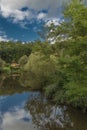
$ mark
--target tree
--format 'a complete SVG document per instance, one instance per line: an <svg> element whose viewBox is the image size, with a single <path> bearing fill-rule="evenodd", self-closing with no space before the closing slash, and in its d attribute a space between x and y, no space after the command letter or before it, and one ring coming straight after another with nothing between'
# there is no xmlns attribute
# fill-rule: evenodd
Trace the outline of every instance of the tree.
<svg viewBox="0 0 87 130"><path fill-rule="evenodd" d="M56 51L59 57L58 58L58 71L60 76L62 80L62 83L60 82L61 80L59 82L49 86L46 89L46 93L48 97L52 97L53 99L54 100L59 103L65 103L70 104L74 106L83 108L87 108L87 59L86 61L87 57L87 9L86 5L85 5L78 0L73 0L69 5L64 12L65 19L66 20L59 25L61 26L55 27L54 25L52 32L50 36L53 36L58 40L57 38L59 38L58 35L61 38L59 42L57 41L55 44L56 48L55 52ZM68 39L66 40L64 40L62 36L66 36L64 37ZM69 39L70 38L72 39Z"/></svg>
<svg viewBox="0 0 87 130"><path fill-rule="evenodd" d="M51 27L52 32L51 30L49 36L50 37L54 37L56 41L57 40L65 40L69 38L70 38L74 39L78 37L82 37L87 35L87 6L83 4L84 3L78 0L72 0L70 4L65 8L64 13L64 21L59 24L61 25L59 25L56 27L55 28L52 24Z"/></svg>
<svg viewBox="0 0 87 130"><path fill-rule="evenodd" d="M20 42L14 42L8 41L10 42L0 42L0 55L2 59L8 63L11 63L14 59L17 63L21 56L22 57L24 55L25 55L29 56L31 52L33 47L33 43L27 43L23 44Z"/></svg>
<svg viewBox="0 0 87 130"><path fill-rule="evenodd" d="M71 29L69 30L68 31L70 36L74 38L75 37L82 36L86 36L87 34L87 9L86 5L82 4L79 0L72 0L71 4L67 7L65 13L64 11L65 18L69 19L68 20L65 25L69 28L67 29Z"/></svg>
<svg viewBox="0 0 87 130"><path fill-rule="evenodd" d="M57 80L55 79L56 77L57 66L55 65L57 64L56 61L56 57L57 56L53 55L48 56L40 52L35 52L30 55L27 63L24 67L26 77L25 81L26 79L26 83L28 80L28 85L35 89L41 89L47 85L52 83L53 82Z"/></svg>
<svg viewBox="0 0 87 130"><path fill-rule="evenodd" d="M22 68L26 63L27 63L28 59L29 58L25 55L23 56L19 59L19 63Z"/></svg>

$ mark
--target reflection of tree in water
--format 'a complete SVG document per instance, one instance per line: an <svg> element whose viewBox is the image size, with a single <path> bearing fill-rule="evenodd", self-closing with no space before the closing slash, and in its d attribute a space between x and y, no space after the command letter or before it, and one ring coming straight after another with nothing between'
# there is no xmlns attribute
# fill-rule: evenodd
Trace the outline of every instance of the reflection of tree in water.
<svg viewBox="0 0 87 130"><path fill-rule="evenodd" d="M29 81L30 77L28 76L27 71L26 73L22 73L20 77L19 81L21 85L27 87L31 87L29 85Z"/></svg>
<svg viewBox="0 0 87 130"><path fill-rule="evenodd" d="M10 76L6 77L5 75L5 78L1 78L4 80L2 80L2 84L0 84L0 95L6 95L10 94L11 96L11 94L20 93L24 91L30 90L29 89L22 86L19 81L19 77L17 76Z"/></svg>
<svg viewBox="0 0 87 130"><path fill-rule="evenodd" d="M0 75L0 86L1 88L6 77L5 75L1 74Z"/></svg>
<svg viewBox="0 0 87 130"><path fill-rule="evenodd" d="M71 130L87 130L87 113L83 113L80 109L68 108L67 110L71 119L73 123L73 129Z"/></svg>
<svg viewBox="0 0 87 130"><path fill-rule="evenodd" d="M58 106L54 106L46 101L45 98L42 97L42 96L38 96L40 97L33 98L27 102L26 107L30 112L31 116L32 114L32 119L36 126L42 130L65 130L65 129L68 125L68 128L70 128L72 124L70 121L70 119L66 111L66 107L65 106L61 107Z"/></svg>
<svg viewBox="0 0 87 130"><path fill-rule="evenodd" d="M87 130L87 115L84 114L79 110L74 109L70 107L61 106L57 106L50 103L45 99L43 95L39 94L38 96L32 95L30 100L30 97L28 101L26 104L26 110L27 108L32 116L32 120L34 124L38 127L38 130L40 129L41 130Z"/></svg>

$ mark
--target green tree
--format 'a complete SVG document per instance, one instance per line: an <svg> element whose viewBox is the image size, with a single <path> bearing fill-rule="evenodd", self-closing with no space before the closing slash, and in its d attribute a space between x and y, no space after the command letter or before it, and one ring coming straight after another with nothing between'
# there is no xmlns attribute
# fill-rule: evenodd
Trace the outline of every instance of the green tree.
<svg viewBox="0 0 87 130"><path fill-rule="evenodd" d="M8 63L11 63L14 59L14 61L18 62L18 61L20 58L21 57L24 55L25 55L29 56L31 53L33 47L33 43L27 43L23 44L20 42L14 42L8 41L10 42L0 42L0 55L2 59Z"/></svg>
<svg viewBox="0 0 87 130"><path fill-rule="evenodd" d="M74 39L78 37L82 37L87 35L87 6L83 4L84 3L79 0L72 0L70 4L65 8L64 13L64 21L60 23L61 24L56 27L52 24L50 28L51 31L50 32L49 37L54 37L56 41L57 40L67 40L65 39L70 38Z"/></svg>
<svg viewBox="0 0 87 130"><path fill-rule="evenodd" d="M71 4L67 7L65 13L64 11L65 18L69 19L68 20L65 25L68 27L68 32L70 36L74 38L75 37L82 36L86 36L87 34L87 6L82 3L80 2L82 1L76 0L72 0Z"/></svg>
<svg viewBox="0 0 87 130"><path fill-rule="evenodd" d="M27 63L28 59L29 58L25 55L23 56L19 59L19 63L22 68L26 63Z"/></svg>
<svg viewBox="0 0 87 130"><path fill-rule="evenodd" d="M69 5L65 10L64 12L65 20L64 22L59 25L61 26L56 27L52 25L53 30L50 36L53 36L59 38L58 36L60 36L60 40L58 41L56 41L55 45L54 45L56 53L58 56L58 68L57 75L59 80L58 82L48 86L47 88L46 86L46 95L49 97L51 97L57 102L70 104L77 107L77 106L83 108L87 108L87 59L87 17L87 6L77 0L72 0L72 1ZM67 40L64 40L63 37L64 36ZM72 37L71 38L71 39L68 38ZM60 76L60 80L59 78Z"/></svg>
<svg viewBox="0 0 87 130"><path fill-rule="evenodd" d="M55 55L51 55L48 57L42 53L40 52L36 52L32 53L29 57L29 59L27 63L24 67L25 72L27 76L26 77L26 81L28 77L28 82L29 86L30 86L35 89L37 89L41 88L41 89L47 85L52 83L52 82L56 81L56 74L57 68L56 63L57 65L56 61L56 57Z"/></svg>

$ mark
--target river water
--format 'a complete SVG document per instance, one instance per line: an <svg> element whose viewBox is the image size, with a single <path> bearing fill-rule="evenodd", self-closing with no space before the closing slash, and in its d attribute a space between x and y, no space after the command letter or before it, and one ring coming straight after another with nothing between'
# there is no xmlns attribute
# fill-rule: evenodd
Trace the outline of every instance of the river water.
<svg viewBox="0 0 87 130"><path fill-rule="evenodd" d="M87 130L87 114L83 114L80 110L73 109L66 106L62 106L58 105L57 106L52 104L44 97L42 93L35 91L37 92L32 92L30 91L25 87L21 85L19 78L12 76L14 77L10 77L6 78L5 76L0 76L0 130Z"/></svg>

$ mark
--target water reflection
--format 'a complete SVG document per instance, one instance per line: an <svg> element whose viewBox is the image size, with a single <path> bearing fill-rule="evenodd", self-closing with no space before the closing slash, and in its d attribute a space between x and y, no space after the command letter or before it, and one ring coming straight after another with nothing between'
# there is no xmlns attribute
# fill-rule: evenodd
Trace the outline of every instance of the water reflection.
<svg viewBox="0 0 87 130"><path fill-rule="evenodd" d="M7 76L3 75L1 76L0 77L1 81L0 82L0 95L9 95L17 93L22 93L23 91L27 91L30 89L28 87L22 86L23 85L19 82L20 78L19 76L14 76L14 75L6 77Z"/></svg>
<svg viewBox="0 0 87 130"><path fill-rule="evenodd" d="M70 128L74 125L73 124L70 119L69 114L66 112L67 108L66 106L60 107L62 106L55 106L47 102L43 97L44 96L42 96L38 98L34 98L28 101L26 105L26 107L30 112L31 113L33 122L37 125L35 126L38 126L39 129L44 130L58 130L63 129L65 130L66 125L67 126Z"/></svg>
<svg viewBox="0 0 87 130"><path fill-rule="evenodd" d="M42 96L38 98L33 98L27 102L26 107L29 111L32 116L32 119L35 125L41 130L87 130L87 115L84 115L80 110L76 110L65 106L57 106L50 103L43 98L43 96Z"/></svg>
<svg viewBox="0 0 87 130"><path fill-rule="evenodd" d="M2 74L0 74L0 86L2 86L5 78L6 78L6 76Z"/></svg>
<svg viewBox="0 0 87 130"><path fill-rule="evenodd" d="M34 130L33 124L29 121L31 120L31 115L28 113L23 109L17 108L17 107L12 110L13 111L5 112L1 118L2 118L2 122L0 126L1 126L0 129L1 130L1 129L4 130L25 130L23 129L30 130L28 129L33 130ZM25 121L26 120L28 121Z"/></svg>
<svg viewBox="0 0 87 130"><path fill-rule="evenodd" d="M7 96L0 96L0 130L25 130L23 129L30 130L37 130L36 126L35 125L32 121L32 116L25 108L25 106L27 99L33 95L34 96L39 95L39 92L24 92L21 94L14 94L10 96L11 95Z"/></svg>
<svg viewBox="0 0 87 130"><path fill-rule="evenodd" d="M77 110L64 106L57 106L50 103L49 103L43 95L42 93L38 92L30 92L29 89L21 85L19 81L19 77L10 77L6 78L4 75L2 78L0 76L0 84L3 79L2 85L1 83L0 88L0 130L87 130L87 115L82 113L81 111Z"/></svg>

